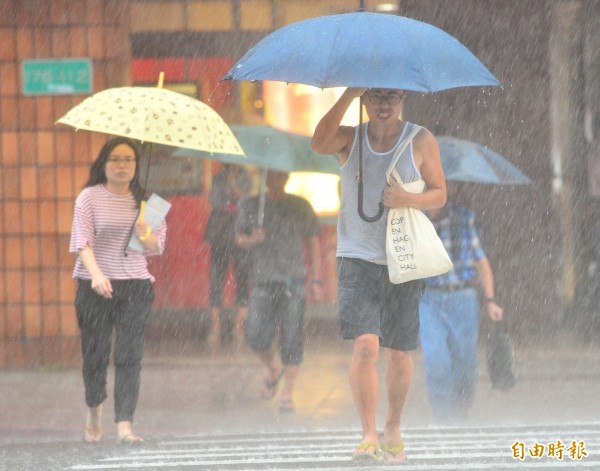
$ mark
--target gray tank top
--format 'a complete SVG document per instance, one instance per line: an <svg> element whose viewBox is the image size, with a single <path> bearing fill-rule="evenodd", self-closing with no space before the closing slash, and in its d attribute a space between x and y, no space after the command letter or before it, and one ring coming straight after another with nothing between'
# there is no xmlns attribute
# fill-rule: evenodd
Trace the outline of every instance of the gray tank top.
<svg viewBox="0 0 600 471"><path fill-rule="evenodd" d="M386 171L399 144L415 125L407 122L396 144L389 150L383 153L375 152L370 145L367 132L368 122L356 128L354 142L348 159L340 169L342 193L337 232L338 237L337 252L338 257L358 258L381 264L386 264L385 242L388 208L386 208L382 217L377 221L370 223L363 220L358 213L358 136L359 128L363 134L363 211L368 216L373 216L377 214L386 184ZM396 165L397 170L404 183L415 181L421 178L420 172L415 166L412 142L401 155Z"/></svg>

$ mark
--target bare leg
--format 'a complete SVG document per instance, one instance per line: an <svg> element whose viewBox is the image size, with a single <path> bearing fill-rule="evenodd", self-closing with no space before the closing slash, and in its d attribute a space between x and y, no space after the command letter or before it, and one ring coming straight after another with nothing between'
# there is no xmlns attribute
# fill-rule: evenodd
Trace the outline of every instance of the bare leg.
<svg viewBox="0 0 600 471"><path fill-rule="evenodd" d="M349 379L355 405L358 411L361 422L363 435L363 443L368 442L378 442L378 435L376 427L376 411L379 387L377 369L376 370L379 350L379 337L373 334L367 334L357 337L354 341L353 352L350 366ZM357 449L354 453L369 452L374 451L370 449L364 449L361 451Z"/></svg>
<svg viewBox="0 0 600 471"><path fill-rule="evenodd" d="M246 318L247 318L248 308L247 306L239 306L237 310L235 324L234 329L234 333L237 347L240 348L245 344L244 333Z"/></svg>
<svg viewBox="0 0 600 471"><path fill-rule="evenodd" d="M215 351L219 347L221 340L221 324L220 319L221 309L217 306L213 306L211 309L211 323L209 335L207 340L209 348Z"/></svg>
<svg viewBox="0 0 600 471"><path fill-rule="evenodd" d="M85 427L84 440L88 443L96 443L101 441L103 433L102 418L103 405L101 403L99 406L93 407L88 408Z"/></svg>
<svg viewBox="0 0 600 471"><path fill-rule="evenodd" d="M131 421L121 421L117 423L118 431L118 438L120 443L129 444L138 444L143 443L144 440L133 432L132 427Z"/></svg>
<svg viewBox="0 0 600 471"><path fill-rule="evenodd" d="M407 351L399 351L386 348L386 380L388 404L388 410L386 420L384 427L384 449L387 448L391 449L398 446L402 443L400 428L402 411L412 382L414 370L414 365L411 353ZM403 461L405 458L403 450L391 454L396 456L389 456L391 461Z"/></svg>
<svg viewBox="0 0 600 471"><path fill-rule="evenodd" d="M264 379L264 383L262 391L262 397L265 399L271 399L276 393L278 384L281 377L284 372L284 368L277 359L273 350L268 350L268 351L256 353L267 368L267 373Z"/></svg>
<svg viewBox="0 0 600 471"><path fill-rule="evenodd" d="M283 411L294 411L293 394L294 388L297 377L300 369L299 365L284 365L284 384L280 399L280 409Z"/></svg>

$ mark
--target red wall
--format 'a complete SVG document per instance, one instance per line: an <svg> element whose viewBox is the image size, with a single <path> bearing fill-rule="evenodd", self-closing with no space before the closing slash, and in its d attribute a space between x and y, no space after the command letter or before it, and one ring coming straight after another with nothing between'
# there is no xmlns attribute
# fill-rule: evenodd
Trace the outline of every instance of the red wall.
<svg viewBox="0 0 600 471"><path fill-rule="evenodd" d="M161 257L150 258L150 271L156 277L155 290L156 294L155 309L180 309L201 308L209 306L209 291L208 270L210 259L210 246L202 241L206 221L210 212L210 206L205 196L189 196L173 196L169 198L172 207L167 217L168 228L166 249Z"/></svg>

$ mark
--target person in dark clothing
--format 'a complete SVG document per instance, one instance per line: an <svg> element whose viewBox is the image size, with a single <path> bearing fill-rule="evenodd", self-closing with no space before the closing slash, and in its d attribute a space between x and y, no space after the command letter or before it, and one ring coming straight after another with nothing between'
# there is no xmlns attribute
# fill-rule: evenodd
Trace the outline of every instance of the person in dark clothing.
<svg viewBox="0 0 600 471"><path fill-rule="evenodd" d="M263 195L247 199L243 202L236 223L236 241L239 246L251 251L252 259L251 277L253 283L246 326L246 341L267 368L262 391L262 398L270 399L275 396L280 379L284 377L284 385L280 400L280 410L285 411L294 411L293 391L303 358L304 317L306 292L304 248L306 241L306 251L312 271L309 285L312 291L313 299L318 300L321 296L319 245L318 241L319 227L318 219L309 203L302 198L285 193L284 188L288 178L288 173L269 171L266 180L268 190L264 204L264 215L259 216ZM276 355L273 345L279 333L280 356Z"/></svg>
<svg viewBox="0 0 600 471"><path fill-rule="evenodd" d="M236 318L234 328L234 335L238 347L243 341L243 327L247 313L249 278L249 259L247 251L237 246L234 240L234 227L240 201L247 196L251 188L251 180L247 171L242 167L225 164L222 171L214 177L211 192L211 199L212 211L204 235L204 240L211 245L210 279L211 327L209 335L209 345L216 349L220 344L222 336L221 328L222 322L221 318L224 281L229 267L232 262L236 285Z"/></svg>

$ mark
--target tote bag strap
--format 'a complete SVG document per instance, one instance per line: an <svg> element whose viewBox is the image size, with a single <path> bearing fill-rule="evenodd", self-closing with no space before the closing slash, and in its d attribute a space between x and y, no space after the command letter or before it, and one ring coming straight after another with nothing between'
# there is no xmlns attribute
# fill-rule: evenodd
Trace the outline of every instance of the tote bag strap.
<svg viewBox="0 0 600 471"><path fill-rule="evenodd" d="M403 183L402 179L396 170L395 166L399 159L401 155L416 135L423 127L418 125L413 125L413 127L409 133L400 144L397 148L394 154L390 165L386 171L386 180L389 184L390 176L393 176L399 183Z"/></svg>

